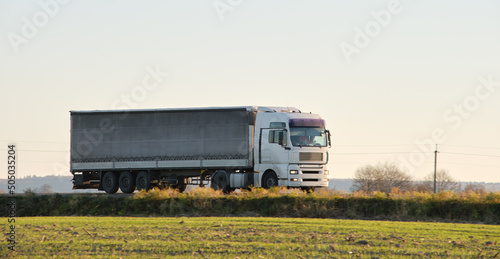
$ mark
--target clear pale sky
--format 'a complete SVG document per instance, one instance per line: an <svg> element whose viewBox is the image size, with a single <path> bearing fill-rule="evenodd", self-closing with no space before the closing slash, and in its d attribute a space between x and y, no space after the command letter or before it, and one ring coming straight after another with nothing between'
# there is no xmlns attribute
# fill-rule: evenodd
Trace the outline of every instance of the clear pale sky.
<svg viewBox="0 0 500 259"><path fill-rule="evenodd" d="M351 178L358 167L387 161L398 163L418 180L433 171L435 143L439 144L438 168L445 169L458 180L500 182L500 1L373 1L216 0L178 1L86 1L76 0L10 1L0 0L0 84L2 91L0 102L0 162L0 178L6 178L7 143L17 144L19 176L69 175L69 111L123 108L154 108L261 105L294 107L322 115L333 135L331 178Z"/></svg>

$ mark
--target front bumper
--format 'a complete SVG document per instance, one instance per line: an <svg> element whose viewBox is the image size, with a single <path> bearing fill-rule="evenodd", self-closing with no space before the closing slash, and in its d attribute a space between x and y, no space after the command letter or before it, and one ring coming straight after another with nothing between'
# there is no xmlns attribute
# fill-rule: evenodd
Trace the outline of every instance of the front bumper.
<svg viewBox="0 0 500 259"><path fill-rule="evenodd" d="M328 171L328 167L325 165L290 165L287 174L287 186L292 187L328 187L329 181L329 174L325 174L325 171ZM297 172L296 174L292 174L289 172Z"/></svg>

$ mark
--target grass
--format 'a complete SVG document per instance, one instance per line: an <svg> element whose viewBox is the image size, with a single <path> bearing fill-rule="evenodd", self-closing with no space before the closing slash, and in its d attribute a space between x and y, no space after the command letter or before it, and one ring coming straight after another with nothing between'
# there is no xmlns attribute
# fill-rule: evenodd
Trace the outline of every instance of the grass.
<svg viewBox="0 0 500 259"><path fill-rule="evenodd" d="M15 253L7 250L7 241L0 248L0 258L50 258L161 258L170 257L193 258L435 258L500 258L500 226L445 223L431 223L324 219L245 217L158 217L22 217L16 219L16 238L18 242ZM7 218L1 218L3 234L7 232Z"/></svg>

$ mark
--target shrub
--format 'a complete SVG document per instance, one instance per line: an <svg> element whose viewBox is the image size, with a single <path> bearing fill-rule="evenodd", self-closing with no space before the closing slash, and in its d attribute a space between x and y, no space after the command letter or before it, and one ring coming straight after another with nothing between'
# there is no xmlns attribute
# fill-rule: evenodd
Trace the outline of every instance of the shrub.
<svg viewBox="0 0 500 259"><path fill-rule="evenodd" d="M326 189L321 189L309 194L297 189L275 188L269 190L257 188L227 194L207 188L199 188L190 192L182 193L172 189L161 190L155 189L148 192L137 192L133 196L99 195L75 195L71 196L51 195L23 195L17 197L17 216L103 215L110 216L205 216L254 215L282 217L309 217L332 218L373 219L406 220L422 220L489 223L498 224L500 220L500 193L477 193L472 191L457 193L452 191L435 194L413 191L403 192L397 189L388 194L381 192L357 192L353 194L344 193ZM8 204L9 195L0 196L0 203Z"/></svg>

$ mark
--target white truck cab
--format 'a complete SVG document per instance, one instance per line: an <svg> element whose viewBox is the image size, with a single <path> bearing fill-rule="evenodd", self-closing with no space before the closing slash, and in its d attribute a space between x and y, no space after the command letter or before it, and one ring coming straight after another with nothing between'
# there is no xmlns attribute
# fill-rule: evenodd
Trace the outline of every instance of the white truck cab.
<svg viewBox="0 0 500 259"><path fill-rule="evenodd" d="M330 144L330 134L325 126L325 122L318 114L302 113L295 108L283 110L270 108L267 112L257 112L255 124L254 151L254 169L259 172L259 178L261 182L255 185L266 188L277 185L291 187L298 187L311 190L317 187L327 187L329 174L328 167L329 158L328 151Z"/></svg>

